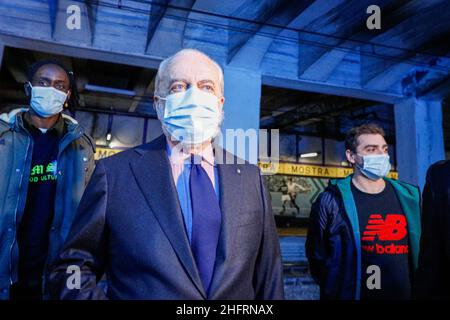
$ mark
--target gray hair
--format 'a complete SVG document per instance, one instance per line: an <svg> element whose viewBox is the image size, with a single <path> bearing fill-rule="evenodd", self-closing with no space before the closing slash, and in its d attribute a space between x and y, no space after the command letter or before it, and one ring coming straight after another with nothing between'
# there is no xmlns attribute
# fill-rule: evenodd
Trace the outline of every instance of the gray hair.
<svg viewBox="0 0 450 320"><path fill-rule="evenodd" d="M219 77L219 88L222 95L224 94L224 82L223 71L219 64L213 59L203 52L196 49L182 49L173 55L167 58L160 63L155 80L155 95L164 96L167 94L161 86L165 75L166 75L167 69L171 63L178 55L183 54L188 52L195 53L199 54L205 57L212 62L212 63L217 69Z"/></svg>

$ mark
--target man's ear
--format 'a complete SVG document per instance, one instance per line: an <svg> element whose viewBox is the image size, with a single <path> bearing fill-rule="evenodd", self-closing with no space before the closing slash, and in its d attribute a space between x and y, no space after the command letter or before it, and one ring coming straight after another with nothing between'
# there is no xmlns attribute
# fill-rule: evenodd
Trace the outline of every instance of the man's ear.
<svg viewBox="0 0 450 320"><path fill-rule="evenodd" d="M351 151L348 149L346 150L346 154L347 162L348 162L352 165L354 165L356 163L355 154Z"/></svg>
<svg viewBox="0 0 450 320"><path fill-rule="evenodd" d="M67 93L67 100L69 100L71 96L71 90L69 89Z"/></svg>
<svg viewBox="0 0 450 320"><path fill-rule="evenodd" d="M153 100L153 108L157 114L158 119L160 119L162 118L162 114L161 107L159 104L160 101L159 96L154 95Z"/></svg>
<svg viewBox="0 0 450 320"><path fill-rule="evenodd" d="M30 97L31 95L31 89L32 89L31 85L29 81L28 80L25 84L24 82L24 90L27 97Z"/></svg>

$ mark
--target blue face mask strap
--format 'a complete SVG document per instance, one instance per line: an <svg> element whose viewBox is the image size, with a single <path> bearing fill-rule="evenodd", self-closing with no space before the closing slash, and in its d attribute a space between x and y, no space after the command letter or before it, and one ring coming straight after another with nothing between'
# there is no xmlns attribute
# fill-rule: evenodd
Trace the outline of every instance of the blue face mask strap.
<svg viewBox="0 0 450 320"><path fill-rule="evenodd" d="M25 92L27 96L27 97L31 97L32 89L33 87L30 81L26 81L24 86L25 88Z"/></svg>
<svg viewBox="0 0 450 320"><path fill-rule="evenodd" d="M159 100L166 101L167 99L167 97L162 97L158 95L154 95L154 97L158 98Z"/></svg>

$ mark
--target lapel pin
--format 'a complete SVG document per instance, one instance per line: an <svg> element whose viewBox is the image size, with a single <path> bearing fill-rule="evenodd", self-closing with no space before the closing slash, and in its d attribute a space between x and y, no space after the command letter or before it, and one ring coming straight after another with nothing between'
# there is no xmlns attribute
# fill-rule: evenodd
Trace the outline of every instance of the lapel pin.
<svg viewBox="0 0 450 320"><path fill-rule="evenodd" d="M241 172L241 171L238 167L237 170L236 170L239 175Z"/></svg>

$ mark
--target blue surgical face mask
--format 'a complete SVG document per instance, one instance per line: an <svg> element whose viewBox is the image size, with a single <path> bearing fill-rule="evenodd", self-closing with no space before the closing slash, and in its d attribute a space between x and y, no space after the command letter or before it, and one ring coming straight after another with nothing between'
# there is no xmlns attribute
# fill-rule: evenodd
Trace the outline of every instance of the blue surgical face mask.
<svg viewBox="0 0 450 320"><path fill-rule="evenodd" d="M30 83L31 91L31 98L30 105L33 110L41 117L46 118L57 114L62 112L64 104L67 98L67 94L56 89L52 87L33 86L32 87Z"/></svg>
<svg viewBox="0 0 450 320"><path fill-rule="evenodd" d="M219 132L222 119L222 110L219 102L219 98L213 94L201 90L194 86L185 91L171 94L164 98L158 97L165 102L164 111L162 115L162 122L164 127L174 140L191 145L199 144L214 138Z"/></svg>
<svg viewBox="0 0 450 320"><path fill-rule="evenodd" d="M391 168L390 160L389 155L385 154L379 155L367 155L359 156L363 158L363 165L356 163L356 165L363 175L372 180L377 180L382 178L386 176L389 172Z"/></svg>

